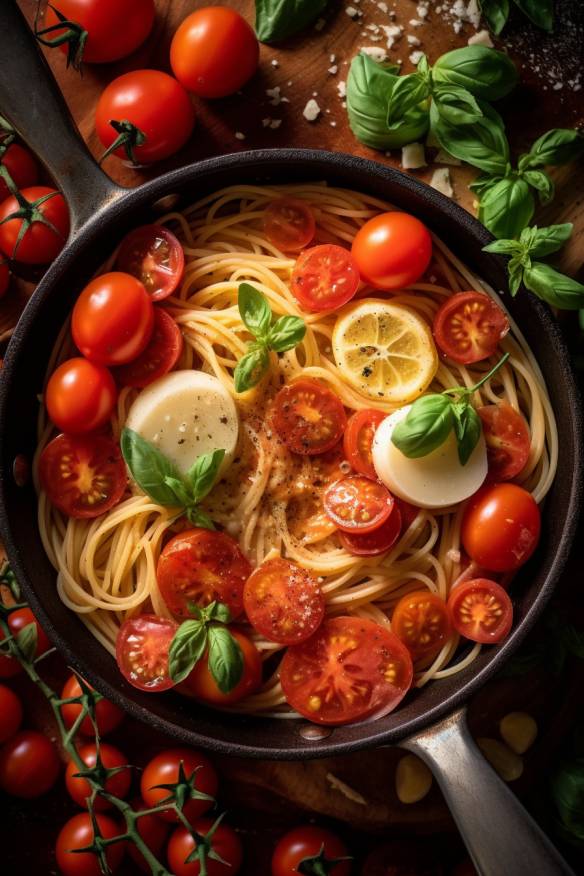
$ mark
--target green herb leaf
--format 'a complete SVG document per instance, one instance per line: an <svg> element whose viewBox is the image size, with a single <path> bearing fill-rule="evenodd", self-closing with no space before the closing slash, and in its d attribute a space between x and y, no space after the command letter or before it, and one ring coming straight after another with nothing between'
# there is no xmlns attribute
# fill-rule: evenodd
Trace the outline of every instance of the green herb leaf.
<svg viewBox="0 0 584 876"><path fill-rule="evenodd" d="M441 116L433 102L430 109L431 128L442 148L459 159L492 175L504 176L507 172L509 159L509 147L502 119L496 111L486 103L478 101L482 116L471 125L458 126L450 124Z"/></svg>
<svg viewBox="0 0 584 876"><path fill-rule="evenodd" d="M563 223L540 228L534 226L523 231L520 238L520 243L525 246L529 256L538 257L543 257L551 254L559 250L568 240L572 233L573 227L572 223ZM510 244L516 242L506 241Z"/></svg>
<svg viewBox="0 0 584 876"><path fill-rule="evenodd" d="M399 131L410 111L417 108L430 96L430 87L426 77L417 72L404 76L399 76L389 97L387 116L387 124L390 131Z"/></svg>
<svg viewBox="0 0 584 876"><path fill-rule="evenodd" d="M225 455L225 449L217 449L212 452L200 455L187 473L187 477L192 487L194 502L197 503L209 493L215 483L217 476Z"/></svg>
<svg viewBox="0 0 584 876"><path fill-rule="evenodd" d="M240 283L238 289L238 306L241 318L246 327L254 337L261 339L265 338L269 330L272 317L272 312L269 304L266 298L262 293L249 283Z"/></svg>
<svg viewBox="0 0 584 876"><path fill-rule="evenodd" d="M214 601L204 608L202 611L204 618L209 621L216 621L227 624L232 620L232 616L228 606L220 602Z"/></svg>
<svg viewBox="0 0 584 876"><path fill-rule="evenodd" d="M552 306L561 309L577 310L584 307L584 285L569 277L560 273L550 266L541 262L535 262L524 270L523 279L524 284L529 290Z"/></svg>
<svg viewBox="0 0 584 876"><path fill-rule="evenodd" d="M482 431L482 427L480 418L475 409L469 402L462 401L458 403L453 404L454 428L457 440L459 460L462 466L466 465L480 438Z"/></svg>
<svg viewBox="0 0 584 876"><path fill-rule="evenodd" d="M19 631L15 638L16 643L26 661L31 662L34 660L36 652L38 636L37 626L35 622L31 622Z"/></svg>
<svg viewBox="0 0 584 876"><path fill-rule="evenodd" d="M195 665L201 658L205 652L207 644L207 626L202 620L186 620L181 624L173 637L169 651L169 673L172 680L177 683L183 681L190 673Z"/></svg>
<svg viewBox="0 0 584 876"><path fill-rule="evenodd" d="M184 481L169 476L165 476L164 481L167 486L173 491L176 497L176 502L177 506L186 507L196 501Z"/></svg>
<svg viewBox="0 0 584 876"><path fill-rule="evenodd" d="M548 165L560 165L568 163L580 157L584 152L584 137L581 132L571 129L552 129L544 134L533 143L529 152L520 157L518 165L520 171L528 168L541 167Z"/></svg>
<svg viewBox="0 0 584 876"><path fill-rule="evenodd" d="M241 393L257 385L269 367L269 353L264 345L251 351L243 356L238 362L234 371L234 383L236 392Z"/></svg>
<svg viewBox="0 0 584 876"><path fill-rule="evenodd" d="M466 89L460 86L450 85L443 85L434 89L433 94L433 103L440 117L452 125L469 125L477 121L482 116L482 112L474 96Z"/></svg>
<svg viewBox="0 0 584 876"><path fill-rule="evenodd" d="M394 429L392 435L392 442L407 458L420 458L432 452L444 443L453 427L454 423L451 399L439 394L430 394L416 400L405 418Z"/></svg>
<svg viewBox="0 0 584 876"><path fill-rule="evenodd" d="M531 187L536 189L539 193L539 199L542 204L548 203L554 198L555 188L553 181L545 171L539 170L527 170L522 173L522 177Z"/></svg>
<svg viewBox="0 0 584 876"><path fill-rule="evenodd" d="M584 840L584 758L581 757L563 761L557 769L553 772L551 780L551 792L553 801L563 825L570 834L580 840Z"/></svg>
<svg viewBox="0 0 584 876"><path fill-rule="evenodd" d="M306 333L306 326L302 318L291 315L287 315L279 318L272 327L268 335L267 340L268 347L276 352L284 352L297 346L303 339Z"/></svg>
<svg viewBox="0 0 584 876"><path fill-rule="evenodd" d="M516 240L496 240L482 248L484 251L501 254L510 255L521 253L522 249L521 243Z"/></svg>
<svg viewBox="0 0 584 876"><path fill-rule="evenodd" d="M256 13L255 28L257 36L260 41L270 43L284 40L307 27L320 15L327 6L328 0L256 0Z"/></svg>
<svg viewBox="0 0 584 876"><path fill-rule="evenodd" d="M196 506L193 505L186 509L186 514L189 521L193 526L211 530L215 530L215 526L210 516Z"/></svg>
<svg viewBox="0 0 584 876"><path fill-rule="evenodd" d="M513 0L516 4L529 19L538 27L548 32L552 32L554 20L553 5L553 0Z"/></svg>
<svg viewBox="0 0 584 876"><path fill-rule="evenodd" d="M507 21L510 10L510 5L509 0L479 0L479 4L481 8L482 13L486 20L490 30L497 35L501 33Z"/></svg>
<svg viewBox="0 0 584 876"><path fill-rule="evenodd" d="M519 236L521 232L529 223L533 215L535 208L534 200L528 185L524 180L514 177L504 177L482 195L479 205L478 218L495 237L507 239Z"/></svg>
<svg viewBox="0 0 584 876"><path fill-rule="evenodd" d="M453 50L441 56L433 66L433 79L436 84L446 83L462 87L475 96L488 101L497 100L509 94L518 83L518 74L514 64L506 54L489 47L475 45Z"/></svg>
<svg viewBox="0 0 584 876"><path fill-rule="evenodd" d="M208 663L210 671L220 690L224 693L228 693L233 690L242 678L244 665L243 656L240 645L225 626L211 626L208 631L209 651Z"/></svg>
<svg viewBox="0 0 584 876"><path fill-rule="evenodd" d="M136 432L127 427L123 429L120 442L122 454L132 477L138 485L152 500L161 505L174 507L180 504L174 491L164 480L168 477L175 480L181 481L181 476L174 464L155 447L144 439Z"/></svg>
<svg viewBox="0 0 584 876"><path fill-rule="evenodd" d="M515 259L511 259L508 265L508 277L509 291L512 297L515 297L523 281L523 274L524 268L520 261Z"/></svg>

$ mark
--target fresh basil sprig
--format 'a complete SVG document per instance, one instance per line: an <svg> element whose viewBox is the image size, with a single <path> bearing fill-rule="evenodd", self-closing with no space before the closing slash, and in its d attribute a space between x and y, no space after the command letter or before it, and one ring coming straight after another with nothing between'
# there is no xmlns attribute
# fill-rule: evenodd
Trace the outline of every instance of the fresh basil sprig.
<svg viewBox="0 0 584 876"><path fill-rule="evenodd" d="M289 315L280 317L272 324L273 313L265 296L250 283L240 283L238 290L238 306L242 321L255 340L249 344L249 351L238 362L234 371L234 383L236 392L241 393L257 385L269 367L269 351L282 352L292 349L302 341L306 332L306 325L300 317Z"/></svg>
<svg viewBox="0 0 584 876"><path fill-rule="evenodd" d="M214 525L210 517L199 508L198 504L212 489L225 454L222 448L198 457L185 476L180 473L172 461L135 431L127 428L123 429L120 442L122 454L132 477L138 485L152 500L160 505L181 508L193 525L214 530Z"/></svg>
<svg viewBox="0 0 584 876"><path fill-rule="evenodd" d="M498 35L506 25L510 13L511 1L538 27L548 32L552 32L554 20L553 0L478 0L481 11L491 31Z"/></svg>
<svg viewBox="0 0 584 876"><path fill-rule="evenodd" d="M179 683L188 676L196 664L207 654L208 668L222 693L228 693L233 690L242 678L244 663L241 647L226 626L232 619L228 607L221 603L212 602L205 609L193 604L189 608L194 617L183 622L175 633L169 651L169 673L174 682Z"/></svg>
<svg viewBox="0 0 584 876"><path fill-rule="evenodd" d="M272 43L286 39L302 30L312 23L325 10L329 0L256 0L256 9L255 30L258 38L261 42Z"/></svg>

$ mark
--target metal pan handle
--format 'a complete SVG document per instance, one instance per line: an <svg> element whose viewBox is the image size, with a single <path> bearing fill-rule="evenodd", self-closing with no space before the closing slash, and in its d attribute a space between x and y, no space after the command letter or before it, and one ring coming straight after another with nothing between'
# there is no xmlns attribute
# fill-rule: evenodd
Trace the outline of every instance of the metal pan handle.
<svg viewBox="0 0 584 876"><path fill-rule="evenodd" d="M25 141L45 165L66 198L70 211L72 235L76 233L89 219L126 191L117 185L102 171L89 152L75 125L66 103L24 16L17 6L16 0L0 0L0 30L5 36L5 46L0 64L0 113L8 119Z"/></svg>
<svg viewBox="0 0 584 876"><path fill-rule="evenodd" d="M404 741L400 745L419 756L430 767L438 782L480 876L516 876L519 872L531 876L576 876L571 869L518 800L487 762L471 737L466 723L466 711L462 709L438 724Z"/></svg>

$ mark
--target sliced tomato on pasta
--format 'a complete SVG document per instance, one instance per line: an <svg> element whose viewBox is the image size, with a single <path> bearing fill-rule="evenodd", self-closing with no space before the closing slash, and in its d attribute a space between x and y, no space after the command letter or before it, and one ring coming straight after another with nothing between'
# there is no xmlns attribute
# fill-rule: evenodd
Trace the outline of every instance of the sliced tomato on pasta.
<svg viewBox="0 0 584 876"><path fill-rule="evenodd" d="M350 475L333 484L328 488L324 496L324 509L338 528L346 532L363 534L371 532L381 526L389 517L395 505L394 498L384 485L377 481L361 475Z"/></svg>
<svg viewBox="0 0 584 876"><path fill-rule="evenodd" d="M172 641L179 625L171 619L152 615L141 615L126 620L119 629L116 641L116 660L123 675L133 686L148 692L159 692L174 687L169 671L169 652Z"/></svg>
<svg viewBox="0 0 584 876"><path fill-rule="evenodd" d="M446 605L440 597L426 589L408 594L400 599L395 607L391 618L392 630L405 645L408 649L414 660L437 653L450 636L452 628Z"/></svg>
<svg viewBox="0 0 584 876"><path fill-rule="evenodd" d="M371 448L375 432L380 423L387 417L387 413L374 409L365 409L356 412L349 418L343 441L346 456L355 471L375 479L377 476L373 464Z"/></svg>
<svg viewBox="0 0 584 876"><path fill-rule="evenodd" d="M486 644L495 644L506 638L511 628L513 619L513 609L511 599L503 588L497 582L484 578L475 578L459 585L451 591L448 600L448 609L454 628L463 636L473 641Z"/></svg>
<svg viewBox="0 0 584 876"><path fill-rule="evenodd" d="M142 282L153 301L165 299L175 291L183 278L185 263L183 248L175 235L162 225L145 225L132 230L123 240L118 253L116 264L118 270L131 274Z"/></svg>
<svg viewBox="0 0 584 876"><path fill-rule="evenodd" d="M376 556L388 552L397 541L402 531L402 515L396 503L387 520L374 530L366 533L350 532L339 531L340 541L347 551L355 556Z"/></svg>
<svg viewBox="0 0 584 876"><path fill-rule="evenodd" d="M489 476L496 481L510 480L519 474L525 466L529 457L531 442L529 428L523 416L507 403L499 403L480 407L477 411L482 421L483 431L487 449Z"/></svg>
<svg viewBox="0 0 584 876"><path fill-rule="evenodd" d="M301 378L282 388L276 396L273 419L276 431L289 450L300 455L317 455L329 450L339 442L346 427L347 421L343 405L338 397L330 390L316 381Z"/></svg>
<svg viewBox="0 0 584 876"><path fill-rule="evenodd" d="M314 236L316 227L314 214L307 202L300 199L286 197L277 199L271 202L265 210L263 223L266 236L271 243L283 252L297 252L303 249L311 242Z"/></svg>
<svg viewBox="0 0 584 876"><path fill-rule="evenodd" d="M166 374L174 368L181 354L183 347L183 339L182 334L175 320L161 307L154 307L154 326L152 335L147 347L138 357L128 364L118 367L114 372L118 382L125 386L140 388L144 387Z"/></svg>
<svg viewBox="0 0 584 876"><path fill-rule="evenodd" d="M359 269L351 253L343 247L333 244L323 244L303 251L297 260L291 279L291 292L305 311L317 312L339 308L352 299L357 291L360 281Z"/></svg>
<svg viewBox="0 0 584 876"><path fill-rule="evenodd" d="M433 323L433 332L436 343L444 355L461 364L470 364L484 360L495 353L499 343L509 331L510 326L507 316L491 297L484 293L472 291L457 293L448 297L438 310Z"/></svg>

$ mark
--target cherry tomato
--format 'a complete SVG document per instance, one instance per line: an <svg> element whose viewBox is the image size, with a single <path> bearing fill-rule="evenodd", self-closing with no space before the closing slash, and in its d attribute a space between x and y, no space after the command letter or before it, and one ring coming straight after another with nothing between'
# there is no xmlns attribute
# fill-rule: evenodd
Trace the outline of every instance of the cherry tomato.
<svg viewBox="0 0 584 876"><path fill-rule="evenodd" d="M411 686L413 675L413 667L409 652L396 636L384 627L370 620L353 617L336 617L325 620L317 632L306 642L288 648L280 665L280 675L283 692L289 704L303 716L316 723L335 725L361 720L381 711L385 714L397 706Z"/></svg>
<svg viewBox="0 0 584 876"><path fill-rule="evenodd" d="M291 277L291 292L304 310L317 312L339 308L353 298L359 285L359 270L355 261L350 252L343 247L332 244L324 244L305 250L298 258Z"/></svg>
<svg viewBox="0 0 584 876"><path fill-rule="evenodd" d="M49 27L59 23L59 19L54 10L59 11L68 20L78 23L88 34L83 53L83 60L88 63L108 63L126 57L137 49L146 39L152 28L155 15L154 0L55 0L45 11L45 26ZM49 38L57 36L61 31L57 30L50 34ZM61 50L67 53L67 45L63 44Z"/></svg>
<svg viewBox="0 0 584 876"><path fill-rule="evenodd" d="M398 539L402 531L402 516L396 501L388 519L374 530L363 534L359 532L347 532L339 531L340 540L344 548L350 553L356 556L375 556L385 553L391 549Z"/></svg>
<svg viewBox="0 0 584 876"><path fill-rule="evenodd" d="M118 706L103 697L97 703L95 709L95 718L100 736L104 736L116 729L124 719L124 714ZM83 707L78 703L69 703L61 706L61 714L68 729L72 728ZM61 694L62 699L78 698L83 692L76 675L71 675L65 684ZM94 737L95 731L90 718L87 714L82 721L77 731L83 735Z"/></svg>
<svg viewBox="0 0 584 876"><path fill-rule="evenodd" d="M177 238L166 227L158 225L146 225L134 229L122 240L116 261L117 270L130 274L140 280L153 301L160 301L171 295L181 283L184 273L185 262L183 249Z"/></svg>
<svg viewBox="0 0 584 876"><path fill-rule="evenodd" d="M300 379L282 388L275 397L274 426L283 442L292 452L303 455L313 455L320 454L334 447L340 440L346 427L347 421L343 406L339 398L327 388L313 380Z"/></svg>
<svg viewBox="0 0 584 876"><path fill-rule="evenodd" d="M156 307L154 311L154 329L149 343L145 350L132 362L116 369L115 375L118 381L125 386L138 387L145 387L174 368L182 352L183 346L183 337L179 327L173 318L163 309Z"/></svg>
<svg viewBox="0 0 584 876"><path fill-rule="evenodd" d="M240 90L256 71L259 59L259 45L252 27L233 9L217 6L200 9L190 14L178 28L172 40L170 52L170 62L175 76L186 89L203 98L220 98Z"/></svg>
<svg viewBox="0 0 584 876"><path fill-rule="evenodd" d="M455 587L451 592L448 599L448 609L454 628L463 636L473 641L486 644L495 644L505 639L511 629L513 618L513 609L511 601L505 590L496 582L482 577L466 581Z"/></svg>
<svg viewBox="0 0 584 876"><path fill-rule="evenodd" d="M197 528L178 534L169 541L161 552L157 567L157 579L161 594L171 612L180 616L189 617L189 603L205 606L214 600L227 605L234 619L243 611L243 585L253 570L235 540L225 534L201 528Z"/></svg>
<svg viewBox="0 0 584 876"><path fill-rule="evenodd" d="M71 434L87 433L98 429L109 421L117 399L116 387L110 372L103 366L94 364L83 358L77 357L63 362L53 373L49 379L46 389L45 398L48 414L55 425L64 432Z"/></svg>
<svg viewBox="0 0 584 876"><path fill-rule="evenodd" d="M463 517L461 533L462 543L469 557L476 563L491 571L500 572L515 571L531 557L538 543L541 525L540 511L532 495L524 489L514 484L503 483L483 486L470 500Z"/></svg>
<svg viewBox="0 0 584 876"><path fill-rule="evenodd" d="M484 293L470 291L455 294L446 299L437 312L433 324L433 334L437 345L443 354L459 364L471 364L487 358L495 353L499 343L509 331L509 322L503 310L494 302L492 298Z"/></svg>
<svg viewBox="0 0 584 876"><path fill-rule="evenodd" d="M451 635L451 625L445 602L438 596L427 590L421 590L410 593L401 598L394 609L391 620L392 630L408 649L414 660L437 653Z"/></svg>
<svg viewBox="0 0 584 876"><path fill-rule="evenodd" d="M36 161L31 152L26 148L16 143L12 143L7 149L0 159L0 164L5 167L15 185L19 190L33 186L37 183L38 177L38 166ZM0 202L9 197L10 192L4 180L0 176Z"/></svg>
<svg viewBox="0 0 584 876"><path fill-rule="evenodd" d="M37 203L36 209L51 226L38 219L33 219L19 241L19 235L25 219L16 217L12 219L7 218L18 212L22 207L14 196L7 197L0 205L0 245L0 250L5 256L27 264L45 264L53 260L63 248L69 233L69 213L65 200L55 189L42 186L34 186L22 189L21 194L29 204Z"/></svg>
<svg viewBox="0 0 584 876"><path fill-rule="evenodd" d="M127 477L125 465L118 444L105 435L75 436L60 434L42 450L39 462L39 476L41 484L52 504L68 516L79 519L97 517L113 507L120 501L126 489Z"/></svg>
<svg viewBox="0 0 584 876"><path fill-rule="evenodd" d="M83 808L88 808L87 799L92 793L91 786L87 779L78 777L79 768L72 759L67 766L65 774L65 781L68 793L76 804ZM119 798L125 798L130 788L132 776L131 767L121 770L108 778L105 783L105 790L110 794ZM121 751L105 742L101 742L99 751L102 765L108 769L116 769L128 765L128 759ZM90 769L96 767L97 749L95 744L89 744L78 749L78 752L86 767ZM111 808L112 804L102 796L96 795L93 806L95 810L102 811Z"/></svg>
<svg viewBox="0 0 584 876"><path fill-rule="evenodd" d="M375 288L393 291L412 285L419 280L428 267L432 253L432 238L426 226L415 217L407 213L395 211L381 214L367 221L356 234L352 246L352 252L362 279Z"/></svg>
<svg viewBox="0 0 584 876"><path fill-rule="evenodd" d="M215 770L210 762L202 753L187 747L177 747L163 751L152 759L144 768L141 779L141 796L147 807L157 806L169 796L169 791L156 786L178 782L179 776L179 769L182 761L184 773L188 779L196 772L195 785L197 791L215 798L218 788L218 779ZM213 800L199 799L188 799L184 805L183 814L192 823L213 806ZM172 809L162 810L158 817L175 823L179 819Z"/></svg>
<svg viewBox="0 0 584 876"><path fill-rule="evenodd" d="M207 876L236 876L240 869L243 859L243 850L238 836L230 826L222 822L213 834L211 841L211 847L222 860L206 857L206 870ZM188 830L182 825L175 829L170 838L167 851L168 862L174 876L200 876L201 871L200 862L196 860L186 864L187 859L196 847L196 842ZM196 832L204 837L211 829L214 822L209 817L198 820L193 826Z"/></svg>
<svg viewBox="0 0 584 876"><path fill-rule="evenodd" d="M8 615L8 624L11 634L15 637L26 627L33 623L36 625L37 641L35 657L38 657L47 652L52 645L37 620L34 616L30 608L24 607L13 611ZM22 671L22 667L17 658L6 655L0 656L0 678L8 678L17 675ZM4 635L0 631L0 640L4 639Z"/></svg>
<svg viewBox="0 0 584 876"><path fill-rule="evenodd" d="M6 293L8 289L10 280L10 271L9 266L7 262L0 259L0 298L2 298Z"/></svg>
<svg viewBox="0 0 584 876"><path fill-rule="evenodd" d="M93 824L90 814L84 812L74 816L67 821L62 828L57 838L56 845L56 859L61 876L101 876L102 872L98 857L92 852L81 852L75 851L92 845L95 836ZM123 832L120 826L110 817L101 813L96 813L95 817L100 835L107 839L118 836ZM110 870L113 874L118 871L124 856L125 844L122 842L109 845L106 850L106 859Z"/></svg>
<svg viewBox="0 0 584 876"><path fill-rule="evenodd" d="M344 451L347 458L354 470L373 479L377 477L372 459L372 443L376 429L387 416L384 412L373 409L363 409L352 414L348 421L343 440Z"/></svg>
<svg viewBox="0 0 584 876"><path fill-rule="evenodd" d="M131 150L132 160L139 164L150 164L169 157L182 148L191 135L195 121L195 112L189 96L181 84L168 74L157 70L140 69L122 75L112 81L102 93L97 104L95 120L96 132L106 150L114 143L119 133L111 124L112 120L119 122L129 122L145 136L144 143L133 145ZM128 157L123 145L113 152L120 158Z"/></svg>
<svg viewBox="0 0 584 876"><path fill-rule="evenodd" d="M260 653L251 640L239 630L231 626L229 629L231 634L235 638L241 649L244 661L243 675L237 685L228 694L220 690L208 667L208 656L207 652L196 664L184 683L186 687L195 698L209 705L222 707L239 702L254 692L260 687L262 680L262 661Z"/></svg>
<svg viewBox="0 0 584 876"><path fill-rule="evenodd" d="M325 599L317 579L305 569L282 558L275 558L265 562L253 572L246 582L243 595L245 612L254 629L271 641L287 645L303 642L315 632L322 622L325 611Z"/></svg>
<svg viewBox="0 0 584 876"><path fill-rule="evenodd" d="M21 700L11 689L4 685L0 684L0 744L5 742L16 734L22 722L23 712Z"/></svg>
<svg viewBox="0 0 584 876"><path fill-rule="evenodd" d="M163 851L170 827L167 823L155 815L145 814L137 820L136 827L139 834L155 857L161 860ZM128 853L134 862L143 873L151 874L151 868L134 843L128 843L127 849ZM132 808L138 812L147 808L143 801L138 798L132 802Z"/></svg>
<svg viewBox="0 0 584 876"><path fill-rule="evenodd" d="M324 495L323 502L325 511L338 528L346 532L364 534L371 532L381 526L390 516L395 505L393 497L384 485L377 481L361 475L350 475L329 486Z"/></svg>
<svg viewBox="0 0 584 876"><path fill-rule="evenodd" d="M175 685L169 674L169 649L178 627L177 623L170 619L148 614L126 619L119 630L116 642L116 659L119 667L126 680L139 689L150 692L158 692L169 689Z"/></svg>
<svg viewBox="0 0 584 876"><path fill-rule="evenodd" d="M102 365L121 365L131 361L144 351L150 340L154 324L154 312L152 303L142 283L131 275L120 272L111 272L94 278L84 289L77 300L73 309L71 329L75 343L83 355L94 363Z"/></svg>
<svg viewBox="0 0 584 876"><path fill-rule="evenodd" d="M504 481L512 479L522 471L528 461L531 441L529 428L523 416L505 402L496 404L482 406L477 410L482 422L484 436L487 448L487 452L489 475L494 481Z"/></svg>
<svg viewBox="0 0 584 876"><path fill-rule="evenodd" d="M283 252L297 252L305 248L313 239L316 227L314 214L307 203L301 199L282 197L271 202L265 210L263 223L265 235L271 243Z"/></svg>
<svg viewBox="0 0 584 876"><path fill-rule="evenodd" d="M402 533L407 530L417 517L420 511L420 508L398 497L394 497L396 504L400 511L402 524Z"/></svg>
<svg viewBox="0 0 584 876"><path fill-rule="evenodd" d="M23 799L33 799L46 793L53 787L60 773L61 763L56 749L52 742L44 735L35 731L20 731L0 748L0 788L7 793Z"/></svg>
<svg viewBox="0 0 584 876"><path fill-rule="evenodd" d="M308 869L299 870L301 863L314 859L318 860L325 859L320 872L335 876L348 876L351 872L351 860L341 861L332 867L330 862L337 859L350 857L347 848L340 838L330 831L313 825L302 825L286 833L279 841L274 850L271 865L272 876L294 876Z"/></svg>

